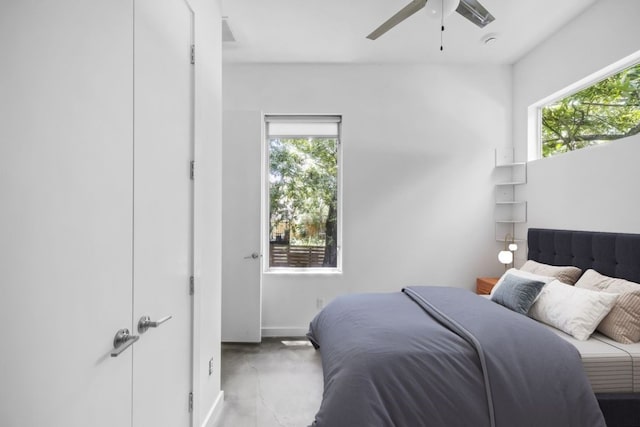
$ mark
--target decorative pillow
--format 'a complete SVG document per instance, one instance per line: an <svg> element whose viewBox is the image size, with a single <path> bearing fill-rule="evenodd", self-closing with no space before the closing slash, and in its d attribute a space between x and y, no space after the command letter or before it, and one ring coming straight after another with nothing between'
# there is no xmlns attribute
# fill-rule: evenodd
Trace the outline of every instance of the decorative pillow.
<svg viewBox="0 0 640 427"><path fill-rule="evenodd" d="M556 278L561 282L570 285L574 285L579 278L582 272L582 270L576 267L570 266L555 266L539 263L529 259L520 269L521 271L525 271L536 274Z"/></svg>
<svg viewBox="0 0 640 427"><path fill-rule="evenodd" d="M499 289L491 296L491 300L512 310L518 313L526 315L534 301L545 284L545 282L521 277L511 274L507 274Z"/></svg>
<svg viewBox="0 0 640 427"><path fill-rule="evenodd" d="M601 322L597 329L598 331L619 342L628 344L640 341L640 284L621 279L604 276L594 270L588 269L575 285L575 287L620 294L617 301L607 316Z"/></svg>
<svg viewBox="0 0 640 427"><path fill-rule="evenodd" d="M588 339L600 322L609 312L618 298L618 294L594 291L564 284L556 279L546 285L541 291L537 300L530 308L529 316L544 323L548 324L569 334L580 340Z"/></svg>
<svg viewBox="0 0 640 427"><path fill-rule="evenodd" d="M500 288L505 279L508 275L512 275L523 278L531 280L540 281L546 284L554 280L554 277L548 277L535 274L523 271L513 268L511 268L504 273L492 289L489 295L493 296L496 291Z"/></svg>

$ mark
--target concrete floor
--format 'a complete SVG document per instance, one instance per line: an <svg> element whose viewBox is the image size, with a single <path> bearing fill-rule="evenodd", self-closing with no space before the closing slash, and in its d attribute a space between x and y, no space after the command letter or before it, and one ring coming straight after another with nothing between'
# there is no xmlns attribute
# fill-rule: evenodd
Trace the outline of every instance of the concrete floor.
<svg viewBox="0 0 640 427"><path fill-rule="evenodd" d="M221 379L224 392L224 406L216 427L300 427L309 426L313 421L322 399L323 381L320 354L309 345L300 345L286 346L282 341L292 340L301 341L301 338L265 338L261 344L222 344L222 364Z"/></svg>

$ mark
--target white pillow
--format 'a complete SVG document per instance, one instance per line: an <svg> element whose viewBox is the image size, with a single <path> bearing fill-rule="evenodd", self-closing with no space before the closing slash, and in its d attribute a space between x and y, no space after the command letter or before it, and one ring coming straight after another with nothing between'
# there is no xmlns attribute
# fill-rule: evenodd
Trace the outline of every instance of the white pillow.
<svg viewBox="0 0 640 427"><path fill-rule="evenodd" d="M501 286L505 278L509 274L523 278L542 282L546 284L554 280L553 277L542 276L516 269L517 268L511 268L504 273L490 292L490 295L493 296L493 295L500 285Z"/></svg>
<svg viewBox="0 0 640 427"><path fill-rule="evenodd" d="M559 329L579 340L585 340L589 338L600 322L610 311L618 298L618 294L594 291L564 284L556 279L543 287L536 302L532 305L528 313L530 317Z"/></svg>

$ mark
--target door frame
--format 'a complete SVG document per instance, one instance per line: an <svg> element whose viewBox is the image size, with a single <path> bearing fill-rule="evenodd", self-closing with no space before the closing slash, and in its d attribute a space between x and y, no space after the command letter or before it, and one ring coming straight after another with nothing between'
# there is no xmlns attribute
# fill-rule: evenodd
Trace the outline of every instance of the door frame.
<svg viewBox="0 0 640 427"><path fill-rule="evenodd" d="M191 321L190 325L191 341L190 349L191 371L190 426L195 427L199 418L197 414L199 400L195 398L195 392L199 387L199 370L197 369L198 363L196 355L199 353L196 348L200 338L199 334L196 334L196 327L199 323L200 313L196 308L196 299L199 298L199 293L195 291L196 273L196 256L197 250L195 234L196 214L195 192L196 180L195 168L196 160L195 115L196 109L196 94L195 89L196 85L195 62L195 11L188 0L182 0L190 12L191 26L190 34L192 50L192 57L190 77L190 97L191 95L190 112L191 121L190 128L190 136L191 177L190 196L191 222L190 239L191 243L190 266L191 305Z"/></svg>
<svg viewBox="0 0 640 427"><path fill-rule="evenodd" d="M193 49L192 54L191 83L191 151L192 167L191 194L191 252L190 256L191 270L190 278L192 287L191 302L191 323L190 327L191 333L191 400L190 427L200 427L200 409L201 397L199 393L201 388L199 359L202 336L199 325L202 317L201 298L201 290L198 274L201 262L197 262L200 255L200 249L196 235L197 225L199 221L198 210L201 206L196 195L202 192L198 184L197 158L196 154L201 150L196 137L196 56L197 49L195 36L196 14L189 0L182 0L191 13L191 45Z"/></svg>

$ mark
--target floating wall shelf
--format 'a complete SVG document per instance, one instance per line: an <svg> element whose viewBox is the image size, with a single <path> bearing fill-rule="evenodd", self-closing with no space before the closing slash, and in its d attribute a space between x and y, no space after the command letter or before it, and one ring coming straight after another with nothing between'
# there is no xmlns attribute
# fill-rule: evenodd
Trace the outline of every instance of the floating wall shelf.
<svg viewBox="0 0 640 427"><path fill-rule="evenodd" d="M527 166L526 162L514 162L514 153L513 148L507 148L505 149L496 149L494 166L496 179L495 188L495 205L494 209L495 231L495 237L497 241L503 241L506 235L509 234L517 241L525 241L515 237L515 224L527 223L527 202L516 197L516 187L527 183Z"/></svg>

